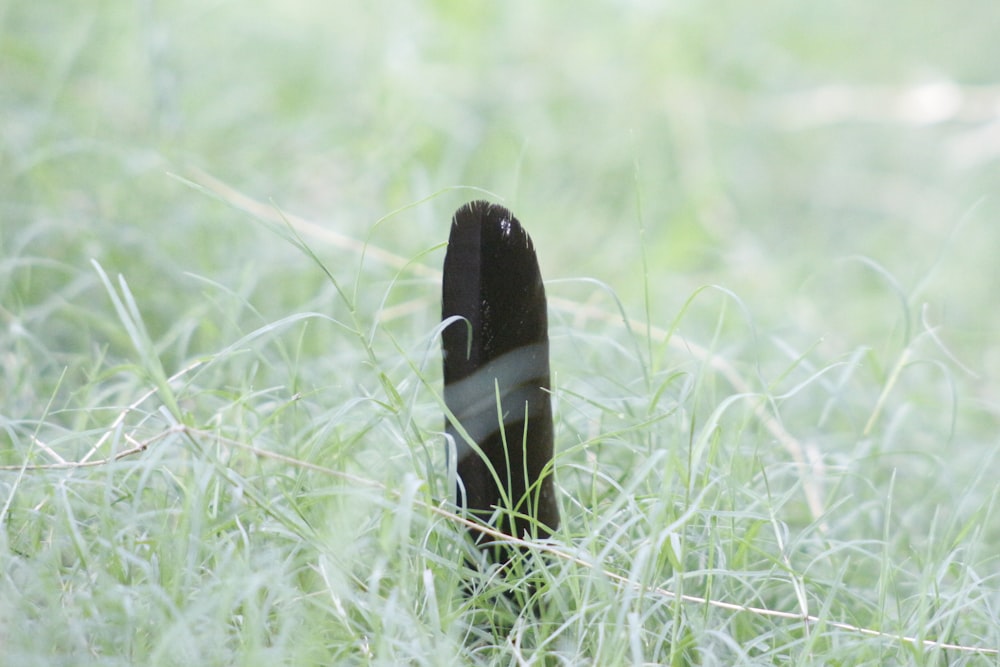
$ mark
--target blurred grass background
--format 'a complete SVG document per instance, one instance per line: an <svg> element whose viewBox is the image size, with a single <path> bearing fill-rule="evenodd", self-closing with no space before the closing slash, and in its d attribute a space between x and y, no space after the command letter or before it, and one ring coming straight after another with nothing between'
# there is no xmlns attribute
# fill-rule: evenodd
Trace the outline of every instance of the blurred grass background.
<svg viewBox="0 0 1000 667"><path fill-rule="evenodd" d="M412 378L416 366L435 379L438 284L430 274L397 270L305 237L355 302L347 304L292 242L188 183L207 173L248 196L424 265L439 267L452 211L485 189L511 208L531 232L547 279L592 277L612 287L632 318L686 335L738 367L768 397L789 432L818 446L828 469L829 507L840 507L844 540L885 540L894 563L928 550L927 562L944 568L955 559L995 569L1000 533L995 513L999 358L997 185L1000 174L1000 12L989 2L699 3L608 0L581 5L517 2L231 3L3 3L0 15L0 464L51 463L36 438L73 460L85 455L119 412L156 383L198 359L215 359L178 393L172 420L396 485L410 472L432 475L439 462L439 408ZM192 505L184 459L160 450L92 473L0 471L4 570L36 573L6 580L0 635L19 649L17 664L50 664L51 621L19 626L13 619L58 597L67 614L107 615L106 601L82 603L58 592L81 559L81 540L61 541L83 494L105 538L156 507L184 525L215 501ZM638 430L649 452L666 445L681 466L689 436L732 391L716 381L680 389L673 381L693 365L677 346L640 342L635 357L623 328L560 311L553 317L555 366L559 376L569 491L586 489L587 438L640 428L665 388L678 410L675 436ZM294 533L302 496L317 517L363 535L317 487L330 482L265 469L260 479L293 509L277 522ZM147 346L121 322L91 261L127 282L149 336ZM53 651L73 664L119 654L112 635L82 632ZM744 414L736 438L753 456L784 463L786 454ZM615 311L611 299L590 283L552 282L550 295ZM246 486L209 466L202 471L205 497L228 497ZM151 438L164 428L158 405L147 406L132 425ZM884 528L877 502L895 493L900 544ZM642 463L610 445L606 463L626 479ZM798 496L781 519L816 528ZM276 594L261 580L259 594L295 596L316 584L299 582ZM172 643L156 623L144 630L161 653ZM312 310L337 321L275 322ZM177 526L169 521L146 544L151 553ZM137 645L131 654L153 665L165 655ZM130 484L180 464L160 485ZM177 616L184 617L187 583L177 583ZM983 583L995 611L998 585L994 574ZM186 551L174 563L177 577L193 564ZM338 642L317 631L320 656ZM216 661L250 655L244 643ZM731 483L759 472L751 463ZM379 310L402 313L375 324ZM326 624L317 611L306 627ZM611 496L592 489L598 506Z"/></svg>
<svg viewBox="0 0 1000 667"><path fill-rule="evenodd" d="M139 2L114 8L66 7L54 18L47 7L12 2L5 11L4 144L9 197L8 237L33 224L43 206L49 226L70 218L76 222L72 246L103 259L80 238L149 244L182 268L207 273L261 259L259 237L233 243L235 224L206 224L200 210L213 210L162 175L194 165L255 196L357 235L388 211L451 185L475 185L496 193L533 227L549 277L594 275L631 300L641 291L636 200L641 197L655 311L665 319L702 283L739 284L741 295L767 323L798 320L803 300L845 309L830 319L859 332L887 306L879 289L841 289L867 272L837 262L854 254L875 258L913 296L919 285L957 336L983 347L979 334L997 326L984 304L996 289L997 273L990 271L992 188L996 179L995 83L990 33L998 12L933 5L838 3L822 8L775 2L746 15L731 5L706 10L686 3L598 3L584 11L546 7L460 4L374 5L366 11L299 1L244 13L225 3L188 6ZM386 226L372 240L407 255L442 238L442 219L467 194L452 194Z"/></svg>

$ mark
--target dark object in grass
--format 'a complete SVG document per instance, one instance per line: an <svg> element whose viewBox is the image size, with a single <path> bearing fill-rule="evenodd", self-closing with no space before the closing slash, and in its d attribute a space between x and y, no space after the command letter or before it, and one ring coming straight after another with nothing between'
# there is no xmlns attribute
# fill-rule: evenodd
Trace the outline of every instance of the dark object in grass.
<svg viewBox="0 0 1000 667"><path fill-rule="evenodd" d="M559 519L552 473L553 440L546 297L532 241L517 220L505 207L478 200L461 207L454 215L444 264L442 319L460 316L443 330L444 396L447 407L476 447L472 447L449 418L445 431L453 438L457 457L457 504L482 521L492 521L492 527L515 537L546 537L558 527ZM491 551L494 562L504 562L511 552L501 548ZM473 530L478 545L495 541Z"/></svg>

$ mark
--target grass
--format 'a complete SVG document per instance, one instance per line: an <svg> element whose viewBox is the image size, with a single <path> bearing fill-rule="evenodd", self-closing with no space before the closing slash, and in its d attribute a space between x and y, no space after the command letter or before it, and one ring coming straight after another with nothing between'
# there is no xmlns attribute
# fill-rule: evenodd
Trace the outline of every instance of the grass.
<svg viewBox="0 0 1000 667"><path fill-rule="evenodd" d="M931 8L899 2L696 6L601 2L570 10L542 4L393 3L337 7L304 0L245 9L232 3L63 7L57 15L35 2L0 6L0 549L0 663L7 665L453 664L996 665L1000 636L998 465L997 229L996 56L988 2ZM439 270L451 212L486 191L509 205L534 237L550 296L562 527L554 542L526 550L542 601L536 614L517 615L497 578L463 569L465 525L448 511L438 348Z"/></svg>

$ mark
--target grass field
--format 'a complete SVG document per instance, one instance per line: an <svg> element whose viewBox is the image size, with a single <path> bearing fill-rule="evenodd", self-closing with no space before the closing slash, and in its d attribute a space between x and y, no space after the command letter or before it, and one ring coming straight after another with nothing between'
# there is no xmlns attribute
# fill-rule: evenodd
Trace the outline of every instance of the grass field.
<svg viewBox="0 0 1000 667"><path fill-rule="evenodd" d="M1000 223L1000 13L991 2L697 3L609 0L581 4L528 2L210 3L1 3L0 26L0 665L995 665L1000 664L1000 437ZM510 207L533 236L548 283L562 528L551 544L531 546L543 606L520 617L499 592L505 585L464 569L465 528L450 511L440 386L439 275L451 213L463 202L486 197Z"/></svg>

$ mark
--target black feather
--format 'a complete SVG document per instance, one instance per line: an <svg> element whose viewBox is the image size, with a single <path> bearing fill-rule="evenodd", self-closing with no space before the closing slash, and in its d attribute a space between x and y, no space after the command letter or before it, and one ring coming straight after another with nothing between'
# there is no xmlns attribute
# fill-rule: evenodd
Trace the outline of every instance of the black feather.
<svg viewBox="0 0 1000 667"><path fill-rule="evenodd" d="M480 450L472 447L448 419L445 431L454 438L457 454L457 504L484 521L501 507L500 522L493 526L513 536L547 536L558 527L559 519L552 473L553 440L546 296L531 238L508 210L501 206L476 200L460 208L454 215L445 259L442 296L442 319L459 316L465 321L454 321L443 332L445 404ZM498 419L497 398L499 394L502 420Z"/></svg>

